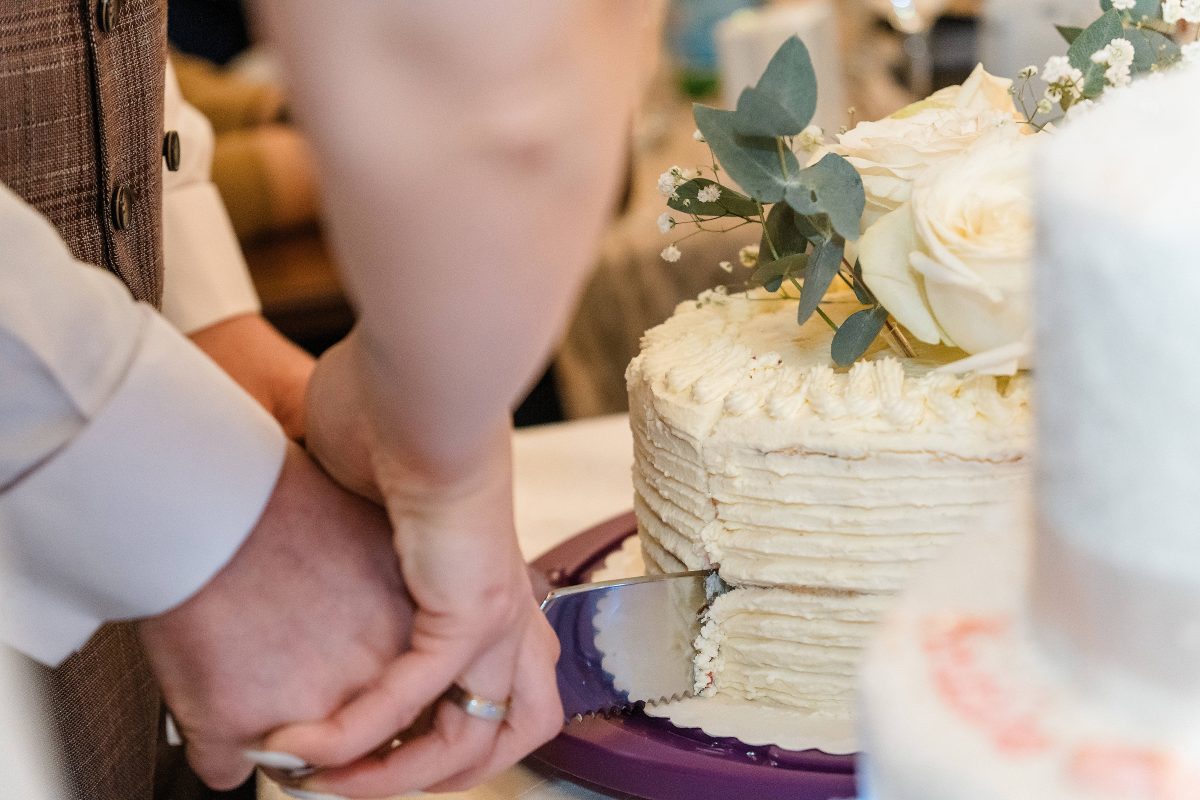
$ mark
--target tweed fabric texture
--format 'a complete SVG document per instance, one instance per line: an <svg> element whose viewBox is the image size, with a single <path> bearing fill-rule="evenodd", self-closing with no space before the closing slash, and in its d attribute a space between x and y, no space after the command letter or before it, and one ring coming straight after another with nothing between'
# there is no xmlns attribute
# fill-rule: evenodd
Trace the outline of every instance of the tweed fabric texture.
<svg viewBox="0 0 1200 800"><path fill-rule="evenodd" d="M106 267L121 277L136 298L157 304L161 298L162 260L161 228L163 105L166 11L163 0L124 0L118 24L108 33L101 32L96 19L99 5L93 0L27 0L0 4L0 179L53 222L78 260ZM109 208L114 191L123 185L133 193L132 224L124 230L115 229Z"/></svg>
<svg viewBox="0 0 1200 800"><path fill-rule="evenodd" d="M0 3L0 180L52 221L78 260L108 268L122 279L136 299L159 304L162 280L161 204L161 159L166 19L165 0L124 0L116 26L104 33L97 23L98 3L93 0L24 0ZM162 797L173 796L174 772L163 768L178 752L157 768L161 702L132 624L105 625L84 647L56 669L34 668L58 747L59 765L72 800L151 800L158 782ZM124 186L133 193L131 224L120 231L114 226L109 206L116 187Z"/></svg>

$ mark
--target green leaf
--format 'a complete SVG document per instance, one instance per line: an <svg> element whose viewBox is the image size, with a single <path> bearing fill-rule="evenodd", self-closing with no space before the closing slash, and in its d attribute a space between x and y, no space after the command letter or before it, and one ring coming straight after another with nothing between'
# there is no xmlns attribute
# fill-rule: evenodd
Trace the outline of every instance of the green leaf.
<svg viewBox="0 0 1200 800"><path fill-rule="evenodd" d="M695 178L685 182L678 187L674 196L669 199L667 204L672 209L705 217L718 217L733 216L745 218L758 216L758 207L752 200L744 195L707 178ZM698 197L700 190L710 186L715 186L721 191L716 202L701 202Z"/></svg>
<svg viewBox="0 0 1200 800"><path fill-rule="evenodd" d="M1055 28L1065 41L1070 45L1083 33L1083 28L1071 26L1056 25Z"/></svg>
<svg viewBox="0 0 1200 800"><path fill-rule="evenodd" d="M839 155L829 153L816 164L800 172L796 179L788 183L785 196L788 204L801 216L827 215L835 231L842 237L849 240L856 240L860 234L861 219L865 205L865 194L861 177L851 164Z"/></svg>
<svg viewBox="0 0 1200 800"><path fill-rule="evenodd" d="M1121 13L1115 9L1110 9L1088 27L1072 43L1068 51L1068 57L1072 66L1082 71L1084 77L1082 95L1087 98L1095 98L1105 90L1105 66L1091 62L1092 55L1106 47L1113 39L1125 36Z"/></svg>
<svg viewBox="0 0 1200 800"><path fill-rule="evenodd" d="M815 246L806 269L797 316L799 324L803 325L815 312L838 272L844 252L845 240L840 237L835 237Z"/></svg>
<svg viewBox="0 0 1200 800"><path fill-rule="evenodd" d="M866 285L864 280L860 261L856 261L852 271L854 280L851 287L857 299L865 305L873 305L877 303L877 300Z"/></svg>
<svg viewBox="0 0 1200 800"><path fill-rule="evenodd" d="M1068 52L1068 58L1072 66L1088 74L1089 68L1099 66L1091 63L1091 56L1108 45L1113 39L1121 37L1124 32L1120 12L1111 8L1103 15L1089 26L1072 42ZM1104 68L1100 67L1102 81Z"/></svg>
<svg viewBox="0 0 1200 800"><path fill-rule="evenodd" d="M1159 19L1162 17L1162 4L1161 0L1136 0L1135 6L1129 10L1132 19L1137 20L1147 17ZM1113 4L1112 0L1101 0L1100 6L1103 12L1107 12L1113 10Z"/></svg>
<svg viewBox="0 0 1200 800"><path fill-rule="evenodd" d="M1156 64L1162 63L1174 60L1180 54L1180 47L1169 37L1148 28L1134 28L1126 28L1124 36L1132 43L1135 53L1132 69L1136 73L1143 73L1151 71Z"/></svg>
<svg viewBox="0 0 1200 800"><path fill-rule="evenodd" d="M790 176L801 170L795 155L785 147L782 158L774 138L742 136L734 127L735 112L720 110L701 105L694 105L694 116L698 128L729 177L751 196L765 203L773 203L784 199L786 181L784 168Z"/></svg>
<svg viewBox="0 0 1200 800"><path fill-rule="evenodd" d="M801 253L783 257L775 261L760 266L751 277L751 282L760 285L772 292L778 291L783 281L789 277L799 277L805 273L809 258L807 254Z"/></svg>
<svg viewBox="0 0 1200 800"><path fill-rule="evenodd" d="M765 256L772 253L768 238L780 257L802 252L807 249L808 240L797 226L797 216L786 203L775 203L767 215L759 252Z"/></svg>
<svg viewBox="0 0 1200 800"><path fill-rule="evenodd" d="M830 238L831 227L827 215L804 216L793 213L793 221L799 233L811 243L816 245Z"/></svg>
<svg viewBox="0 0 1200 800"><path fill-rule="evenodd" d="M743 135L772 137L796 135L809 125L815 112L817 100L817 82L811 59L806 47L797 36L791 36L776 52L755 87L744 89L738 100L735 122L736 130Z"/></svg>
<svg viewBox="0 0 1200 800"><path fill-rule="evenodd" d="M832 358L837 365L843 367L851 365L865 353L878 336L888 318L888 312L881 305L854 313L841 324L833 339L831 350Z"/></svg>

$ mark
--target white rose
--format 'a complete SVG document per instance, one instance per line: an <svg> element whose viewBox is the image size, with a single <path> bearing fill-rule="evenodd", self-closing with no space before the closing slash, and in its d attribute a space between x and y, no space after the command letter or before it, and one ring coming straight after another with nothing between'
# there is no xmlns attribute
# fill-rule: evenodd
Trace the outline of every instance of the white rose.
<svg viewBox="0 0 1200 800"><path fill-rule="evenodd" d="M865 229L909 200L913 181L931 166L960 153L990 129L1000 126L1015 126L1019 117L1008 90L1013 82L989 74L979 65L963 85L949 87L880 121L864 122L838 137L838 144L831 149L847 158L863 178L867 202L862 224Z"/></svg>
<svg viewBox="0 0 1200 800"><path fill-rule="evenodd" d="M1005 352L1008 372L1017 367L1011 355L1020 351L1028 336L1030 267L1034 233L1030 174L1031 140L1011 129L995 131L961 154L932 168L915 180L910 201L879 220L861 237L859 255L865 282L890 313L918 339L929 344L946 343L972 354Z"/></svg>

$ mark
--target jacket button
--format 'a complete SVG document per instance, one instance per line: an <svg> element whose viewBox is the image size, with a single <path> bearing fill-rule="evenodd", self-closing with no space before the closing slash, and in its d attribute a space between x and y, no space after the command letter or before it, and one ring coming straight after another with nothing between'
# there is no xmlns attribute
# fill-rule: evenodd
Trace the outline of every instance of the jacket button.
<svg viewBox="0 0 1200 800"><path fill-rule="evenodd" d="M123 0L99 0L97 15L97 24L101 31L105 33L109 33L115 28L119 21L121 14Z"/></svg>
<svg viewBox="0 0 1200 800"><path fill-rule="evenodd" d="M132 221L133 192L125 186L117 186L111 195L110 208L111 222L116 230L123 230L129 227Z"/></svg>
<svg viewBox="0 0 1200 800"><path fill-rule="evenodd" d="M165 133L162 146L163 156L167 169L172 172L178 171L181 161L181 141L178 132L174 130L170 130Z"/></svg>

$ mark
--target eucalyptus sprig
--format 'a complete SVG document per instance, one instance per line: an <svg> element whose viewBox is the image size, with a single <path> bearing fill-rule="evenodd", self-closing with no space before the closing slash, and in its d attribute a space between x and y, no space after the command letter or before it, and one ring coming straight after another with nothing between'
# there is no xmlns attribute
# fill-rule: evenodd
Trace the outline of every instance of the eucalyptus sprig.
<svg viewBox="0 0 1200 800"><path fill-rule="evenodd" d="M1022 70L1010 91L1027 124L1041 132L1051 121L1056 108L1065 112L1078 105L1094 102L1107 91L1127 85L1134 76L1168 69L1183 61L1183 50L1174 38L1175 26L1164 20L1163 0L1129 0L1125 3L1114 4L1113 0L1100 0L1101 16L1085 28L1058 25L1056 29L1069 46L1068 54L1051 58L1040 72L1047 85L1044 96L1038 98L1031 80L1040 73L1035 65Z"/></svg>
<svg viewBox="0 0 1200 800"><path fill-rule="evenodd" d="M840 155L828 153L811 166L802 166L793 149L793 138L808 130L817 106L817 78L806 46L793 36L776 52L756 86L744 89L733 112L696 104L693 111L699 132L713 155L712 177L692 176L677 186L668 201L669 208L688 214L697 226L721 218L736 218L763 226L757 266L749 284L777 292L785 282L799 290L798 323L803 325L816 313L835 331L832 353L837 364L847 366L863 355L886 324L887 314L845 256L846 242L858 239L866 199L861 178L852 165ZM866 307L839 326L821 309L821 303L836 278L850 286ZM718 180L722 171L743 190L736 191Z"/></svg>

